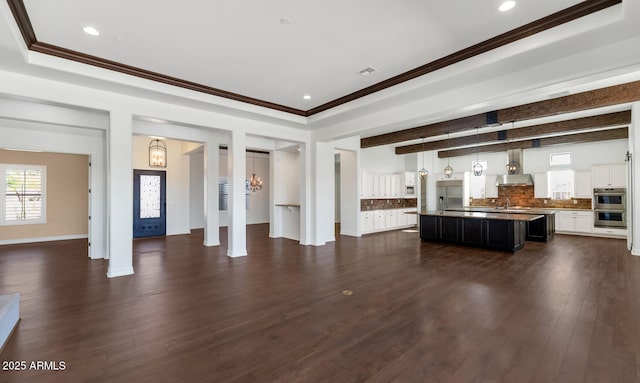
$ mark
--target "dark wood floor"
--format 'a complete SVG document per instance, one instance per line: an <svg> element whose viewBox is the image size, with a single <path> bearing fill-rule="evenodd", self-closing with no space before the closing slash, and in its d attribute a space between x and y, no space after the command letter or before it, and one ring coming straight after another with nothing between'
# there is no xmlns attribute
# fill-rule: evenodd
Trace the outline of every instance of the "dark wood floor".
<svg viewBox="0 0 640 383"><path fill-rule="evenodd" d="M106 261L87 260L84 241L0 247L0 293L21 292L21 323L0 357L0 361L65 361L65 371L0 371L0 382L396 382L637 382L640 375L640 257L630 256L622 240L557 235L551 243L531 243L515 254L421 242L416 233L390 232L355 238L344 237L323 247L306 247L285 239L267 239L267 225L255 225L248 228L248 257L232 259L225 256L226 247L202 248L202 234L133 241L135 275L108 280Z"/></svg>

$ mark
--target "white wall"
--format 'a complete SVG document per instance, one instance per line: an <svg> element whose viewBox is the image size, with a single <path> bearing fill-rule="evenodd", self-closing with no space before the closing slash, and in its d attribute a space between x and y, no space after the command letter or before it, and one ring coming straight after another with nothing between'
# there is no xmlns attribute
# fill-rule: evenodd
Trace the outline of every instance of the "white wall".
<svg viewBox="0 0 640 383"><path fill-rule="evenodd" d="M204 203L204 152L195 152L190 155L190 199L190 229L199 229L204 228L205 224Z"/></svg>
<svg viewBox="0 0 640 383"><path fill-rule="evenodd" d="M273 152L275 163L275 178L277 182L274 186L274 198L275 204L300 204L300 181L301 177L300 166L300 152L278 151Z"/></svg>
<svg viewBox="0 0 640 383"><path fill-rule="evenodd" d="M523 151L524 164L523 169L525 173L536 173L545 172L552 169L549 165L550 158L550 154L555 153L560 153L571 152L572 164L570 168L574 170L590 170L593 165L602 164L619 164L624 163L625 155L628 149L628 139L614 140L566 145L561 145L532 149L528 149Z"/></svg>
<svg viewBox="0 0 640 383"><path fill-rule="evenodd" d="M396 155L394 146L383 146L360 149L361 163L361 170L370 173L393 173L405 171L406 167L405 159L403 155Z"/></svg>

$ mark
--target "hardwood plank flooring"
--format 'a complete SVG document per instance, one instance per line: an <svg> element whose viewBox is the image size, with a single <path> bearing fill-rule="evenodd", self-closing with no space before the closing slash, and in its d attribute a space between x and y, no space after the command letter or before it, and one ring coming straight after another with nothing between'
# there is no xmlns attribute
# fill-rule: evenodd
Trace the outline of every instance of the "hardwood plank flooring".
<svg viewBox="0 0 640 383"><path fill-rule="evenodd" d="M558 235L549 244L529 242L515 254L420 241L418 234L397 231L367 235L360 238L344 237L322 247L305 247L286 239L269 239L267 224L247 227L249 257L227 258L224 232L221 247L204 248L202 230L190 235L134 240L134 276L106 279L107 261L86 259L86 240L0 247L0 293L21 293L21 322L0 356L0 361L65 361L64 371L0 371L0 382L550 382L635 382L640 380L640 257L630 256L624 240Z"/></svg>

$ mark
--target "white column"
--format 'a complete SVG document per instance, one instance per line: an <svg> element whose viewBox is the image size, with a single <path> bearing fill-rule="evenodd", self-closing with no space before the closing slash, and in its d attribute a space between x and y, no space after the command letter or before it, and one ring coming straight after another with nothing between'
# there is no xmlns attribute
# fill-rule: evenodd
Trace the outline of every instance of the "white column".
<svg viewBox="0 0 640 383"><path fill-rule="evenodd" d="M276 217L275 202L275 196L277 192L278 182L280 176L277 167L276 169L277 163L276 158L279 152L276 150L272 150L269 156L269 230L269 238L276 238L281 236L281 221Z"/></svg>
<svg viewBox="0 0 640 383"><path fill-rule="evenodd" d="M334 227L334 195L335 191L334 186L335 172L333 144L321 142L315 142L313 155L315 172L313 175L315 182L314 186L315 196L314 207L315 211L314 220L314 238L313 245L319 246L331 241L335 241Z"/></svg>
<svg viewBox="0 0 640 383"><path fill-rule="evenodd" d="M211 136L204 145L204 240L203 244L206 246L216 246L220 245L220 213L218 209L218 163L220 160L220 152L218 140Z"/></svg>
<svg viewBox="0 0 640 383"><path fill-rule="evenodd" d="M312 189L311 182L312 178L311 163L311 151L306 149L310 146L308 141L305 145L301 145L300 158L300 173L299 173L301 182L300 189L300 244L305 245L310 245L313 243L311 234L312 228L311 200Z"/></svg>
<svg viewBox="0 0 640 383"><path fill-rule="evenodd" d="M634 198L626 205L631 206L628 212L627 222L630 229L627 235L630 236L632 247L631 252L633 255L640 256L640 201L638 197L640 196L640 132L637 130L640 129L640 102L632 103L632 112L631 123L629 127L629 151L632 155L632 171L627 190L627 198Z"/></svg>
<svg viewBox="0 0 640 383"><path fill-rule="evenodd" d="M119 111L111 111L109 129L107 133L107 158L108 176L107 181L108 203L108 242L109 264L107 275L110 278L133 274L132 257L133 217L132 140L132 116L130 112Z"/></svg>
<svg viewBox="0 0 640 383"><path fill-rule="evenodd" d="M219 161L219 142L213 134L204 145L204 206L205 212L204 241L204 246L216 246L220 245L219 234L219 197L218 193Z"/></svg>
<svg viewBox="0 0 640 383"><path fill-rule="evenodd" d="M229 199L228 208L228 250L227 255L231 257L247 256L246 243L246 210L245 206L246 200L245 188L246 168L246 133L242 131L233 130L228 148Z"/></svg>

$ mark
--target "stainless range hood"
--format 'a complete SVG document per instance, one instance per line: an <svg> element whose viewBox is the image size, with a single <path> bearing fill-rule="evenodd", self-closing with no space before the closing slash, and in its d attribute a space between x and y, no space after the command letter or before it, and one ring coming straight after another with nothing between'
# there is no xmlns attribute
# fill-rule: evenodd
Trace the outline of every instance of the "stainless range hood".
<svg viewBox="0 0 640 383"><path fill-rule="evenodd" d="M523 163L522 156L522 149L514 149L512 150L507 150L508 154L509 162L518 162L517 170L515 174L509 174L501 175L497 176L496 186L530 186L534 184L532 176L529 174L522 174Z"/></svg>
<svg viewBox="0 0 640 383"><path fill-rule="evenodd" d="M534 184L532 176L529 174L517 174L515 175L500 175L497 177L496 186L530 186Z"/></svg>

